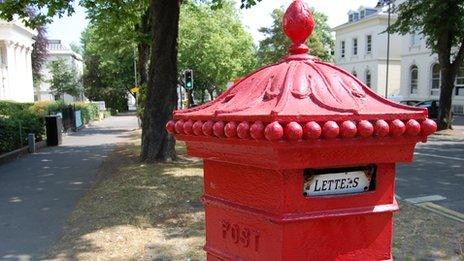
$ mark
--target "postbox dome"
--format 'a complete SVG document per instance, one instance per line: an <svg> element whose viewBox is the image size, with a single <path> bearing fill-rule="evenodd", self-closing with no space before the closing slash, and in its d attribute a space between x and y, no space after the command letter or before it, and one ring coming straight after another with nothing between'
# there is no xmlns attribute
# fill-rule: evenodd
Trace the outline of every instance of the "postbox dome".
<svg viewBox="0 0 464 261"><path fill-rule="evenodd" d="M379 96L357 78L346 71L309 54L309 48L304 44L314 29L314 19L308 6L300 0L296 0L288 8L284 17L284 31L292 41L288 55L275 64L264 67L243 78L215 100L196 108L174 112L174 120L168 123L167 128L170 132L185 135L207 136L221 138L266 139L271 141L285 139L293 140L343 137L347 138L377 136L381 137L392 136L397 137L406 135L424 138L436 131L436 123L427 119L427 110L398 104Z"/></svg>

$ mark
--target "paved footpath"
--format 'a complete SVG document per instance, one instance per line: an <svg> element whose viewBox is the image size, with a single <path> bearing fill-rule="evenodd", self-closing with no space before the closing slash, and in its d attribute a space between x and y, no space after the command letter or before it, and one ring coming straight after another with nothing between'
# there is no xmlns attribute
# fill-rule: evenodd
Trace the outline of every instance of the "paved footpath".
<svg viewBox="0 0 464 261"><path fill-rule="evenodd" d="M45 256L49 248L60 236L67 219L78 201L92 185L98 168L102 162L115 147L117 143L126 141L131 138L129 132L137 128L137 120L135 116L117 116L105 120L77 133L64 137L62 146L43 149L37 153L5 165L0 166L0 260L40 260Z"/></svg>
<svg viewBox="0 0 464 261"><path fill-rule="evenodd" d="M418 145L415 152L415 158L413 164L400 164L398 167L398 175L396 183L398 196L403 200L410 203L421 206L436 212L447 214L464 222L464 195L463 191L464 185L464 136L440 136L436 135L431 137L428 143ZM464 131L464 117L455 117L455 128L460 131Z"/></svg>

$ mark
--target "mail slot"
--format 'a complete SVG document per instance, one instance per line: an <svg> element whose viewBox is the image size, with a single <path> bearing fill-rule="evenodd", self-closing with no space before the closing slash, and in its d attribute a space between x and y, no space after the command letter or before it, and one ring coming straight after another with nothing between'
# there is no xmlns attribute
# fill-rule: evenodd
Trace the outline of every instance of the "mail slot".
<svg viewBox="0 0 464 261"><path fill-rule="evenodd" d="M315 27L311 11L301 0L295 0L284 15L284 30L292 42L288 54L277 63L260 69L236 82L234 86L210 103L191 109L174 112L173 118L165 127L175 138L186 142L188 154L204 159L204 193L202 200L205 206L206 230L206 251L208 260L292 260L391 260L393 213L399 209L394 196L396 164L411 162L415 146L437 130L435 122L427 118L427 110L394 103L379 96L354 76L344 70L308 54L309 49L305 44Z"/></svg>
<svg viewBox="0 0 464 261"><path fill-rule="evenodd" d="M369 192L375 190L376 180L376 165L369 165L371 166L331 169L308 169L304 171L304 182L303 195L307 197L316 196L328 196L345 195Z"/></svg>

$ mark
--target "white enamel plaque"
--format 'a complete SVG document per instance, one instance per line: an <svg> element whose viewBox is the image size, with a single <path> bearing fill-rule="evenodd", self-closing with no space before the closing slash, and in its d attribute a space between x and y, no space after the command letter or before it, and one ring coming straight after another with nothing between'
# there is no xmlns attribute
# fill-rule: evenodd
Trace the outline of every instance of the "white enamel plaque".
<svg viewBox="0 0 464 261"><path fill-rule="evenodd" d="M307 196L341 195L344 194L360 193L369 191L371 182L371 175L366 172L368 171L346 171L348 172L333 173L305 176L304 193Z"/></svg>

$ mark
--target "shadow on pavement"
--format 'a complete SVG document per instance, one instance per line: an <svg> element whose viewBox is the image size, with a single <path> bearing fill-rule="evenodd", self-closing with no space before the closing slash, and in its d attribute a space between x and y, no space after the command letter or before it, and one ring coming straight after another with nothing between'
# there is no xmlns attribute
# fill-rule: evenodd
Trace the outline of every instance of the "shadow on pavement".
<svg viewBox="0 0 464 261"><path fill-rule="evenodd" d="M94 182L97 170L108 154L116 148L116 143L124 140L136 126L131 127L131 119L116 117L104 121L91 128L82 130L81 132L64 137L64 146L45 148L37 153L7 164L0 167L0 260L36 260L43 259L51 245L58 239L69 216L78 200L89 190Z"/></svg>

